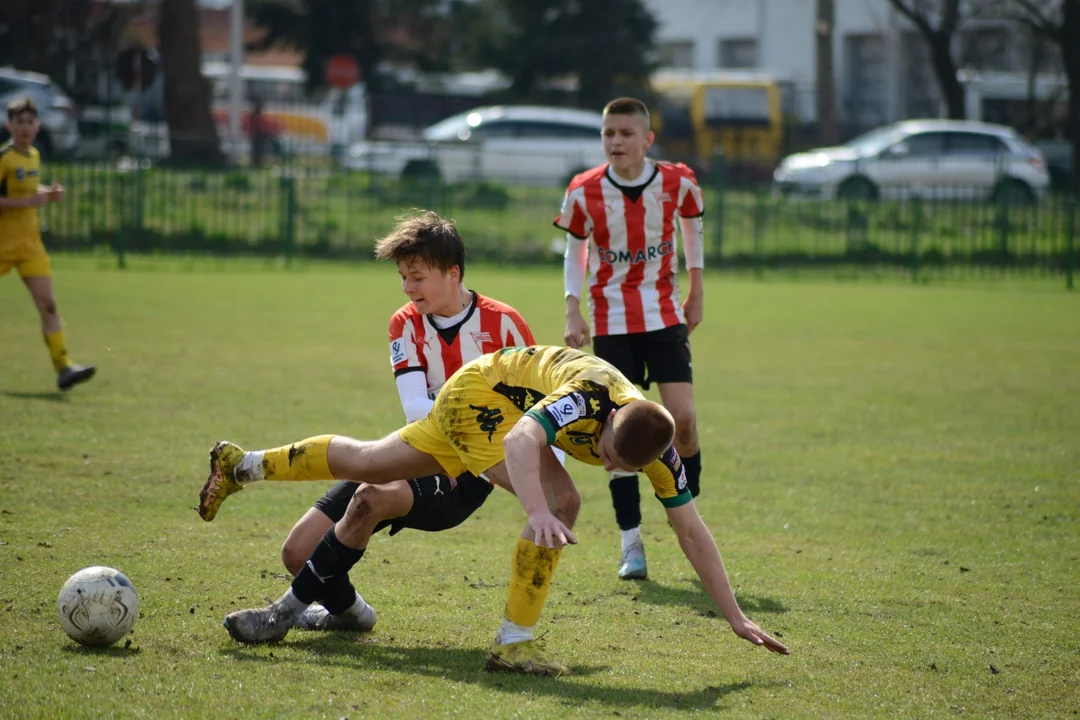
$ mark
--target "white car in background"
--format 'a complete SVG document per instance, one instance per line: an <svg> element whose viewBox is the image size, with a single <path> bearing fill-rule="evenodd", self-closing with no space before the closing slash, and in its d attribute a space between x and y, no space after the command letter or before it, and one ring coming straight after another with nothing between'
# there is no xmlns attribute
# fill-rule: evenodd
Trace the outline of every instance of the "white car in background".
<svg viewBox="0 0 1080 720"><path fill-rule="evenodd" d="M478 108L452 116L425 129L419 142L365 142L352 145L341 164L349 168L413 179L436 179L446 182L475 181L494 181L516 184L564 185L577 173L606 162L601 141L602 114L572 109L531 106L494 106Z"/></svg>
<svg viewBox="0 0 1080 720"><path fill-rule="evenodd" d="M12 101L29 96L37 106L41 128L35 144L44 156L73 156L79 153L81 140L76 105L49 77L43 74L15 70L11 68L0 68L0 110L6 123L6 108ZM0 139L6 140L7 134L0 121Z"/></svg>
<svg viewBox="0 0 1080 720"><path fill-rule="evenodd" d="M823 198L898 198L918 196L930 199L1004 199L1010 202L1029 202L1041 198L1051 182L1042 153L1009 127L973 121L932 120L909 120L878 128L839 147L817 149L788 156L774 172L774 186L781 194Z"/></svg>

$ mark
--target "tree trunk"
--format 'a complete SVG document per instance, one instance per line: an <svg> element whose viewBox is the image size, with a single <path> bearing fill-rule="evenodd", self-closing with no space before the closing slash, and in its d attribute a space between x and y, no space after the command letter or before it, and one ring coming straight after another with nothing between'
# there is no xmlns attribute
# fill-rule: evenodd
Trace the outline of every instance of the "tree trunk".
<svg viewBox="0 0 1080 720"><path fill-rule="evenodd" d="M930 46L933 67L947 110L947 118L961 120L966 119L965 95L963 87L959 81L951 50L951 34L938 30L927 38Z"/></svg>
<svg viewBox="0 0 1080 720"><path fill-rule="evenodd" d="M208 81L202 76L198 18L195 0L161 0L158 29L163 76L165 116L169 131L171 157L177 161L222 164L225 159L219 146L217 132L210 110L210 90Z"/></svg>
<svg viewBox="0 0 1080 720"><path fill-rule="evenodd" d="M835 12L835 0L817 0L816 45L816 62L817 110L820 142L827 146L835 145L838 141L836 122L835 77L833 47Z"/></svg>
<svg viewBox="0 0 1080 720"><path fill-rule="evenodd" d="M1060 34L1062 56L1069 87L1069 134L1072 145L1071 167L1070 171L1072 191L1080 197L1080 43L1075 39L1080 38L1080 0L1063 0L1062 19Z"/></svg>

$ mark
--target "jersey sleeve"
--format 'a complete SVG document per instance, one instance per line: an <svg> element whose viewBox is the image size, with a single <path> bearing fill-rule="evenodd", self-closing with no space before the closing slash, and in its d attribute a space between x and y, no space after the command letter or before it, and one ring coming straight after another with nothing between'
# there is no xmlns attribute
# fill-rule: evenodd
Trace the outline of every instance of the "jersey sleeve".
<svg viewBox="0 0 1080 720"><path fill-rule="evenodd" d="M643 468L653 487L655 496L666 508L678 507L688 503L693 499L688 486L684 468L677 452L672 444L662 457Z"/></svg>
<svg viewBox="0 0 1080 720"><path fill-rule="evenodd" d="M584 188L571 186L565 195L560 213L554 222L555 226L582 240L588 239L592 232L592 222L584 206Z"/></svg>
<svg viewBox="0 0 1080 720"><path fill-rule="evenodd" d="M702 216L704 212L704 204L701 190L697 183L693 171L688 168L684 168L684 173L680 179L678 203L678 214L684 218L693 218Z"/></svg>
<svg viewBox="0 0 1080 720"><path fill-rule="evenodd" d="M426 364L418 352L413 324L403 313L399 312L392 316L389 325L389 338L390 360L395 377L403 373L418 371L426 371Z"/></svg>
<svg viewBox="0 0 1080 720"><path fill-rule="evenodd" d="M528 325L520 314L515 310L511 309L502 314L502 347L529 346L537 344Z"/></svg>
<svg viewBox="0 0 1080 720"><path fill-rule="evenodd" d="M596 428L596 423L603 423L610 411L614 406L605 387L590 381L574 380L558 388L532 406L525 414L538 422L546 430L548 445L552 444L559 433L580 426L590 431Z"/></svg>

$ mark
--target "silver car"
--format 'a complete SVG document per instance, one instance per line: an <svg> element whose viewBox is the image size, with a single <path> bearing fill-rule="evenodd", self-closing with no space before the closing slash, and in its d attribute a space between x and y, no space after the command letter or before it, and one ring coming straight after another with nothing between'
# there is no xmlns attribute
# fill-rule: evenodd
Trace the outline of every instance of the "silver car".
<svg viewBox="0 0 1080 720"><path fill-rule="evenodd" d="M81 139L79 131L76 105L48 76L37 73L20 71L9 68L0 68L0 109L6 121L6 108L12 101L29 96L37 106L42 128L35 144L45 156L73 156L79 153Z"/></svg>
<svg viewBox="0 0 1080 720"><path fill-rule="evenodd" d="M830 198L898 198L918 196L930 199L1005 199L1011 202L1025 202L1039 199L1047 190L1050 180L1042 153L1008 127L972 121L930 120L912 120L881 127L838 147L818 149L787 156L773 174L776 191L786 195Z"/></svg>
<svg viewBox="0 0 1080 720"><path fill-rule="evenodd" d="M448 182L468 180L490 180L515 184L564 185L577 173L606 162L601 140L602 117L600 113L572 109L529 106L497 106L478 108L450 117L426 129L418 142L366 142L353 145L341 163L348 168L417 179L438 179Z"/></svg>

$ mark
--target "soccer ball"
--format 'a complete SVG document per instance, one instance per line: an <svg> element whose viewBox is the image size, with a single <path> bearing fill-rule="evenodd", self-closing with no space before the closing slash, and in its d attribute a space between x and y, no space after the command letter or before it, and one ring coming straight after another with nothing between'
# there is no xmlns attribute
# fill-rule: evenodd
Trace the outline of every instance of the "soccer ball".
<svg viewBox="0 0 1080 720"><path fill-rule="evenodd" d="M84 645L93 646L107 646L113 644L131 630L138 616L139 606L138 596L132 584L124 574L112 568L100 566L94 566L80 570L69 578L61 589L58 599L58 615L61 626L72 639Z"/></svg>

